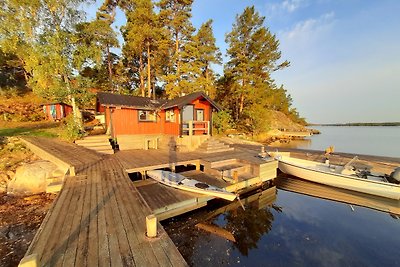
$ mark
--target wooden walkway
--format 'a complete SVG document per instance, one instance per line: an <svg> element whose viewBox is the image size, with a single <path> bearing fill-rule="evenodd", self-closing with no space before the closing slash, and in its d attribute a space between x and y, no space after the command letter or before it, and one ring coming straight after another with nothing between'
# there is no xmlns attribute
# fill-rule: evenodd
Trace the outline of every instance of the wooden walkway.
<svg viewBox="0 0 400 267"><path fill-rule="evenodd" d="M146 237L146 216L151 214L151 210L130 180L122 165L115 156L101 156L84 148L60 142L55 142L38 138L29 138L28 141L46 151L76 167L77 172L75 177L67 176L63 187L45 218L29 248L26 255L37 254L41 266L187 266L185 261L162 227L159 224L157 238L150 239Z"/></svg>

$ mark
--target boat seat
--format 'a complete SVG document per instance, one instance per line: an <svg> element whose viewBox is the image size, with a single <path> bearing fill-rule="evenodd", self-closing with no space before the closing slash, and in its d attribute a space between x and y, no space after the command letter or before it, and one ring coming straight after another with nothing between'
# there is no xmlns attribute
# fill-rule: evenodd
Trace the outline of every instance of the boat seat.
<svg viewBox="0 0 400 267"><path fill-rule="evenodd" d="M356 172L352 169L348 168L343 168L340 172L340 174L347 175L354 175L355 173Z"/></svg>

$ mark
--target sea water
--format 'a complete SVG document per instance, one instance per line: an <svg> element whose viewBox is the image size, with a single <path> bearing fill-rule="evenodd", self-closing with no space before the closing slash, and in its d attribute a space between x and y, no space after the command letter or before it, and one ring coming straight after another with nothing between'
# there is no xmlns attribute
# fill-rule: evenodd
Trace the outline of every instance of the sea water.
<svg viewBox="0 0 400 267"><path fill-rule="evenodd" d="M301 140L294 140L286 144L278 144L279 147L284 147L318 150L323 150L330 146L334 146L336 152L343 152L356 154L373 155L400 158L400 126L312 126L311 128L319 130L321 134L311 136Z"/></svg>
<svg viewBox="0 0 400 267"><path fill-rule="evenodd" d="M278 190L277 198L272 204L262 208L252 205L247 205L245 211L241 207L221 214L206 222L233 234L235 242L196 228L192 222L196 213L168 221L164 225L168 233L190 266L400 266L399 250L400 246L400 220L390 214L365 208L312 197L286 191Z"/></svg>

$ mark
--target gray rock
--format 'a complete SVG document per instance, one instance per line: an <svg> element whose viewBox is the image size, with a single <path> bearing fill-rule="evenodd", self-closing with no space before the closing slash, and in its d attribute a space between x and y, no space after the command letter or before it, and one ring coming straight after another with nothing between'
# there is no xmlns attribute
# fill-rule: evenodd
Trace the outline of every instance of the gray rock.
<svg viewBox="0 0 400 267"><path fill-rule="evenodd" d="M50 162L46 161L38 161L23 165L17 168L14 178L8 183L7 194L23 196L36 194L46 192L47 182L46 180L56 176L53 174L60 175L58 177L63 175L62 171L58 170L58 167L54 164Z"/></svg>

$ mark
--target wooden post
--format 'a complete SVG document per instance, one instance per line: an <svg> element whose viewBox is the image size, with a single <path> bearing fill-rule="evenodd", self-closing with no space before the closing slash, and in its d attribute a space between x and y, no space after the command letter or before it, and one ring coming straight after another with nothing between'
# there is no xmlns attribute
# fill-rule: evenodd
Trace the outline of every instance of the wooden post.
<svg viewBox="0 0 400 267"><path fill-rule="evenodd" d="M146 232L147 237L153 238L157 236L157 217L153 214L146 216L146 222L147 234Z"/></svg>
<svg viewBox="0 0 400 267"><path fill-rule="evenodd" d="M193 134L193 121L189 121L188 124L189 122L189 136L192 136Z"/></svg>
<svg viewBox="0 0 400 267"><path fill-rule="evenodd" d="M38 256L37 254L32 254L23 258L20 262L18 266L19 267L38 267L40 266Z"/></svg>
<svg viewBox="0 0 400 267"><path fill-rule="evenodd" d="M176 167L175 163L171 163L170 166L172 172L175 172L176 171Z"/></svg>
<svg viewBox="0 0 400 267"><path fill-rule="evenodd" d="M76 175L75 168L74 166L70 166L69 169L69 175L71 176L75 176Z"/></svg>
<svg viewBox="0 0 400 267"><path fill-rule="evenodd" d="M233 178L236 183L238 183L239 179L238 178L238 171L236 170L234 171L233 172Z"/></svg>
<svg viewBox="0 0 400 267"><path fill-rule="evenodd" d="M196 170L200 170L200 163L198 160L196 163Z"/></svg>

